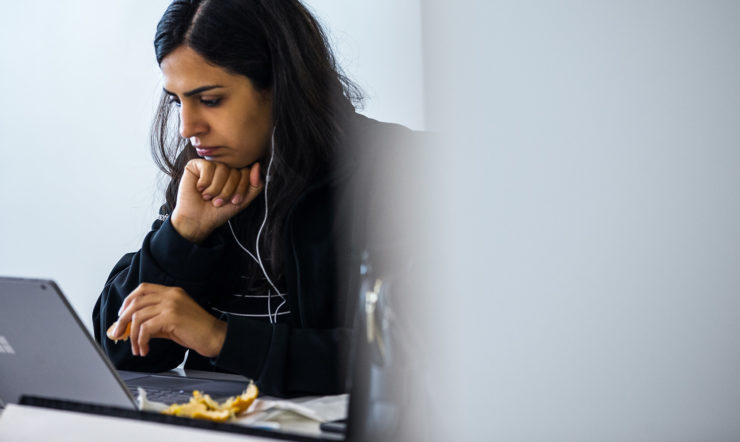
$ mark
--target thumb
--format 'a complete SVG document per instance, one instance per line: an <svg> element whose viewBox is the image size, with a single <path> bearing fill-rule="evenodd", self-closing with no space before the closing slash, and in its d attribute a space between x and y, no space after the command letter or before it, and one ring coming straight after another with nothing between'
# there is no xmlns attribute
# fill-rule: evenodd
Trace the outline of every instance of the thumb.
<svg viewBox="0 0 740 442"><path fill-rule="evenodd" d="M242 207L245 207L249 204L260 194L261 194L265 187L265 183L261 176L261 166L259 163L255 163L251 168L249 172L249 185L245 197L239 205Z"/></svg>
<svg viewBox="0 0 740 442"><path fill-rule="evenodd" d="M250 188L253 187L257 188L263 186L263 182L261 176L261 167L260 163L256 163L251 167L249 176Z"/></svg>

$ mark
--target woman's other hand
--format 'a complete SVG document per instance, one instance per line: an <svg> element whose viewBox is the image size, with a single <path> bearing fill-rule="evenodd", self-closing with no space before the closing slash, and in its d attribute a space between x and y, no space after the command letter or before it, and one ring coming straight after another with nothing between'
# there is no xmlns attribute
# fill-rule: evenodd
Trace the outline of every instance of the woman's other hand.
<svg viewBox="0 0 740 442"><path fill-rule="evenodd" d="M176 206L171 219L174 228L185 238L199 244L215 229L245 208L258 196L264 187L260 172L260 163L241 169L234 169L222 164L200 159L192 159L186 166L179 185Z"/></svg>
<svg viewBox="0 0 740 442"><path fill-rule="evenodd" d="M130 337L132 354L136 356L146 356L149 351L149 341L153 338L164 338L169 339L206 357L216 357L220 352L225 339L227 324L212 316L201 307L181 288L171 287L148 283L142 283L126 298L119 312L118 326L114 333L117 337L125 328L127 323L131 322L131 330Z"/></svg>

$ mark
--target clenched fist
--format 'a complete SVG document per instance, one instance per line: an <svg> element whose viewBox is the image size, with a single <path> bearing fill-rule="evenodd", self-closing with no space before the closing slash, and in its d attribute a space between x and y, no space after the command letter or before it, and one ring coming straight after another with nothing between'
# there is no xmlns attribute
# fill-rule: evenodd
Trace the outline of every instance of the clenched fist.
<svg viewBox="0 0 740 442"><path fill-rule="evenodd" d="M222 164L200 159L192 159L186 166L179 185L176 206L171 217L172 226L185 238L196 243L202 242L215 229L245 208L263 191L264 184L260 174L260 163L241 169L234 169Z"/></svg>

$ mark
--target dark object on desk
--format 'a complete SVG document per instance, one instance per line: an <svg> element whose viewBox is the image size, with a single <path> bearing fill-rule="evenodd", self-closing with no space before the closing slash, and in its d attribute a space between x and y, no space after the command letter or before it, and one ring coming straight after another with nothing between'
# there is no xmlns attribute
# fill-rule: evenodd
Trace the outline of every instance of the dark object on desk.
<svg viewBox="0 0 740 442"><path fill-rule="evenodd" d="M399 296L405 292L404 276L399 274L382 279L376 276L371 267L366 262L357 316L355 352L352 391L350 398L347 439L353 441L407 440L408 432L414 415L423 413L421 401L414 402L408 393L420 368L414 366L420 362L413 357L410 335L399 317Z"/></svg>
<svg viewBox="0 0 740 442"><path fill-rule="evenodd" d="M340 421L325 422L320 424L320 430L324 432L342 434L346 433L347 425L345 419Z"/></svg>

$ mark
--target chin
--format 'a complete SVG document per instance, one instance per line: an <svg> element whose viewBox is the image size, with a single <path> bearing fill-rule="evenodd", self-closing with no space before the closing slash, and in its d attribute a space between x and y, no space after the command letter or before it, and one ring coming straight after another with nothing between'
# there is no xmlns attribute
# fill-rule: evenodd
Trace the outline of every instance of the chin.
<svg viewBox="0 0 740 442"><path fill-rule="evenodd" d="M238 164L234 164L234 161L229 159L229 158L222 156L203 156L202 158L208 161L216 163L225 165L231 168L238 168Z"/></svg>

